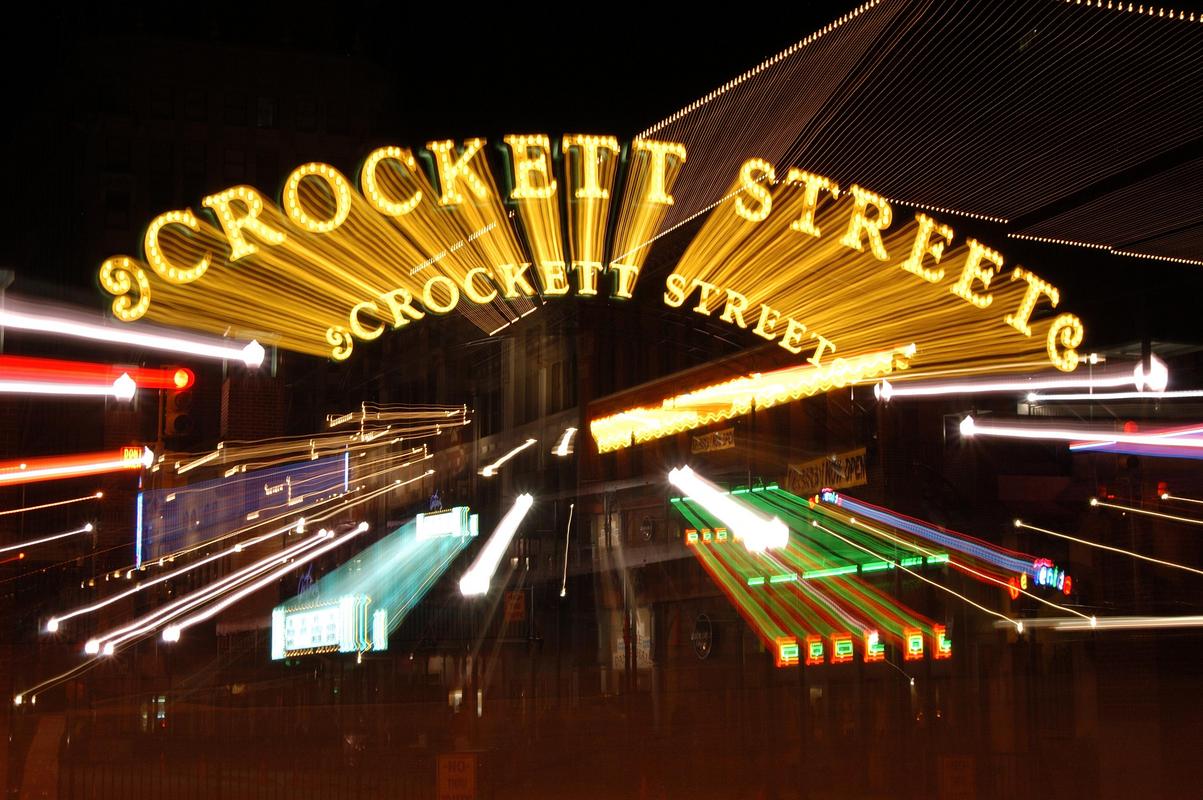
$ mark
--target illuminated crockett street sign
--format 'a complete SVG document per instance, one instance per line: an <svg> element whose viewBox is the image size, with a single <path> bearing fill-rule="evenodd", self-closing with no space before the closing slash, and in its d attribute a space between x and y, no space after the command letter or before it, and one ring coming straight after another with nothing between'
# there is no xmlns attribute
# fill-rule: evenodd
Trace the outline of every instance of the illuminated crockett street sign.
<svg viewBox="0 0 1203 800"><path fill-rule="evenodd" d="M505 180L498 185L484 138L429 141L421 152L389 145L367 154L356 183L329 164L311 161L289 173L277 205L252 186L236 185L201 199L201 210L171 209L150 220L141 244L141 258L117 255L103 262L98 276L119 320L130 321L146 316L177 325L240 335L254 333L287 348L346 360L356 345L432 316L459 311L491 334L516 321L545 301L564 296L632 298L651 243L663 233L674 184L688 165L686 147L679 143L638 138L621 146L613 136L568 134L555 143L545 134L505 136L494 158ZM958 241L951 227L921 212L903 219L888 199L856 184L843 188L831 178L749 157L661 289L664 303L730 324L822 368L837 353L885 352L913 341L921 358L1012 357L1039 347L1058 370L1073 371L1084 333L1079 317L1065 312L1044 323L1034 312L1060 305L1060 291L1025 266L1004 271L1003 255L973 237ZM892 298L890 313L872 319L878 297ZM867 329L888 341L861 342ZM852 290L843 304L824 301Z"/></svg>

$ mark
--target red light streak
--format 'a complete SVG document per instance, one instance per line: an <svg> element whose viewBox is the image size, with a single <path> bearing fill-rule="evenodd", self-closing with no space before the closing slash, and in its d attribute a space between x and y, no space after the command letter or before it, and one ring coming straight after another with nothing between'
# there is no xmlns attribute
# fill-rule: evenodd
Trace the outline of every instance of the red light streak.
<svg viewBox="0 0 1203 800"><path fill-rule="evenodd" d="M18 356L0 356L0 379L7 381L17 381L84 386L109 387L123 374L128 374L140 389L168 389L177 391L189 388L195 381L195 374L187 368L179 367L147 368Z"/></svg>
<svg viewBox="0 0 1203 800"><path fill-rule="evenodd" d="M142 469L145 450L140 446L128 446L116 451L67 456L40 457L0 463L0 486L14 485L136 469Z"/></svg>

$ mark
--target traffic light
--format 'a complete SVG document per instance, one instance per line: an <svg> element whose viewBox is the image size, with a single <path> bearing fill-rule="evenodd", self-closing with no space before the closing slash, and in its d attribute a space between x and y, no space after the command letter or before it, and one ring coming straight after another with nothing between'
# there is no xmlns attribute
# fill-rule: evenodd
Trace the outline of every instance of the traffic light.
<svg viewBox="0 0 1203 800"><path fill-rule="evenodd" d="M167 394L166 410L164 422L164 439L185 437L192 433L193 427L191 412L193 401L192 389L188 388L181 391L172 391Z"/></svg>

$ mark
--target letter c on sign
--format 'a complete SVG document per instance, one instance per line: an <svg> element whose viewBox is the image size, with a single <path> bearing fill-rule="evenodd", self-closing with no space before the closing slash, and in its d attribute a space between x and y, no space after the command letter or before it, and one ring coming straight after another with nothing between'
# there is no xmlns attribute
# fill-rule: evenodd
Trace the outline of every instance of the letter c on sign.
<svg viewBox="0 0 1203 800"><path fill-rule="evenodd" d="M360 314L364 309L369 309L375 314L379 315L379 309L373 301L365 301L354 306L349 316L349 325L353 334L359 338L368 341L378 338L383 333L384 327L381 323L373 329L366 328L360 318Z"/></svg>

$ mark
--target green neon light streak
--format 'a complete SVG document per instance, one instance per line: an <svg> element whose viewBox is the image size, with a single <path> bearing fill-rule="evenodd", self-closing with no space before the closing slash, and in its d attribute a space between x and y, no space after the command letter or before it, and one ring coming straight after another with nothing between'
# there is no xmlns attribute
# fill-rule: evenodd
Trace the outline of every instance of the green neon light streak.
<svg viewBox="0 0 1203 800"><path fill-rule="evenodd" d="M798 576L797 573L785 573L787 574L774 575L769 578L769 583L774 584L790 582L794 582L798 580Z"/></svg>
<svg viewBox="0 0 1203 800"><path fill-rule="evenodd" d="M858 529L851 529L839 521L811 508L808 502L778 488L771 496L753 500L754 504L771 513L779 514L784 521L808 535L792 538L790 549L783 553L787 561L802 567L804 572L809 565L795 552L797 542L816 541L814 530L810 524L811 519L820 521L852 539L882 548L880 540ZM879 626L901 637L905 627L913 627L932 634L932 621L916 617L913 612L894 601L892 597L868 583L860 587L864 593L850 591L850 586L837 576L829 584L841 597L865 613L867 617L883 623ZM884 619L882 613L894 614L895 619ZM888 569L894 569L893 561L884 561ZM948 554L940 554L945 561Z"/></svg>
<svg viewBox="0 0 1203 800"><path fill-rule="evenodd" d="M808 580L856 573L858 569L857 565L853 564L852 565L807 571L803 573L803 578Z"/></svg>
<svg viewBox="0 0 1203 800"><path fill-rule="evenodd" d="M743 488L740 494L752 494L744 501L778 516L795 530L788 548L765 555L754 556L741 547L703 547L695 555L736 604L741 613L763 638L773 641L783 625L802 638L807 630L829 635L835 631L824 615L838 618L850 611L867 623L866 630L876 627L901 638L906 627L930 632L932 623L915 615L872 584L849 583L847 577L859 570L856 563L830 567L832 555L813 550L814 545L830 537L816 535L809 521L814 518L850 537L882 549L882 540L861 530L850 528L809 507L808 503L772 485L757 493ZM721 527L721 523L688 498L672 500L693 527L700 529ZM793 567L805 578L830 572L822 593L805 582L789 581L785 575L766 576L763 571L767 563ZM869 560L859 565L860 571L873 572L895 568L892 561ZM748 587L761 587L766 593L748 594ZM939 554L938 561L929 563L945 563L948 554ZM729 584L732 578L741 585L738 591ZM782 585L788 582L797 587L793 591ZM899 548L890 544L888 551L897 552Z"/></svg>

